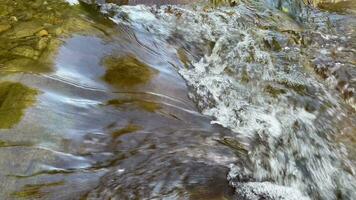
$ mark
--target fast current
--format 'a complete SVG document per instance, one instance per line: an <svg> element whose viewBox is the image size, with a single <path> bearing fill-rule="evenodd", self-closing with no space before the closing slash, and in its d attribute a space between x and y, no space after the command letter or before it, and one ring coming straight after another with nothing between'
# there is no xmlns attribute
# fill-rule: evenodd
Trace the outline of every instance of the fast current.
<svg viewBox="0 0 356 200"><path fill-rule="evenodd" d="M184 67L177 70L189 86L189 97L193 100L204 115L213 117L212 124L218 124L235 132L227 144L237 152L238 160L230 164L230 170L227 177L231 186L235 188L236 198L251 199L356 199L356 181L353 161L349 160L345 146L337 141L338 136L342 134L344 126L350 126L355 131L354 99L355 73L355 27L356 23L354 15L347 17L317 10L295 1L267 2L243 1L232 7L208 8L200 5L192 6L118 6L111 4L101 4L101 11L109 16L115 23L131 27L135 31L148 33L158 45L168 45L184 58Z"/></svg>
<svg viewBox="0 0 356 200"><path fill-rule="evenodd" d="M257 199L278 200L295 200L314 199L319 200L356 199L356 106L355 102L356 74L356 2L349 1L333 4L323 3L317 8L308 1L296 0L248 0L234 1L230 4L214 5L205 1L181 1L187 4L170 5L144 1L145 5L135 5L141 1L92 0L48 1L0 0L0 199L76 199L80 200L133 199L176 199L213 200L222 199L253 200ZM136 2L131 5L118 5L123 2Z"/></svg>

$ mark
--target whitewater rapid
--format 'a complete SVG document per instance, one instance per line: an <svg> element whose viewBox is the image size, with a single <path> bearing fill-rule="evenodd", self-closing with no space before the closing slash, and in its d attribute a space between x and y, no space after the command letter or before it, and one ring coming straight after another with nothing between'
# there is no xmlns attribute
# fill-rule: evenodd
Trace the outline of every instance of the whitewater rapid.
<svg viewBox="0 0 356 200"><path fill-rule="evenodd" d="M327 14L307 8L301 8L297 18L295 13L288 13L288 7L284 8L284 12L267 6L260 2L246 2L233 7L212 8L200 5L190 6L119 6L112 4L101 4L101 11L118 24L128 26L137 32L149 33L157 44L163 43L175 50L182 57L186 58L184 63L186 67L177 69L190 88L189 97L194 100L203 114L214 117L213 123L228 128L236 134L234 138L224 138L236 143L230 147L236 149L241 160L230 163L230 171L227 177L231 184L236 190L236 197L246 199L356 199L356 182L353 163L348 158L348 154L343 145L338 143L335 138L341 131L340 125L342 121L349 120L354 121L352 104L345 103L333 87L332 81L336 78L331 76L326 80L321 79L312 69L313 59L318 59L320 51L328 53L331 48L326 45L332 35L338 38L337 31L321 27L319 23L308 16L309 12L316 12L312 15L327 19ZM336 46L349 42L352 38L346 37L336 41ZM311 34L318 35L311 39L302 34ZM301 25L300 18L309 23Z"/></svg>

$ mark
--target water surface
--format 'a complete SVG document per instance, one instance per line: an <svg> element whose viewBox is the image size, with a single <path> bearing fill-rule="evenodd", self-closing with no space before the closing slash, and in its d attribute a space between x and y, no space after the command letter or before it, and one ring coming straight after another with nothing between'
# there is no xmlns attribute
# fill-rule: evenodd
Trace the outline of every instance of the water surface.
<svg viewBox="0 0 356 200"><path fill-rule="evenodd" d="M215 7L210 4L152 6L148 5L122 6L99 3L92 5L71 1L72 5L61 1L0 1L0 45L0 94L0 199L352 199L356 198L355 159L355 101L354 96L355 80L355 16L352 9L330 9L324 6L322 11L309 7L298 1L239 2L235 7L225 6Z"/></svg>

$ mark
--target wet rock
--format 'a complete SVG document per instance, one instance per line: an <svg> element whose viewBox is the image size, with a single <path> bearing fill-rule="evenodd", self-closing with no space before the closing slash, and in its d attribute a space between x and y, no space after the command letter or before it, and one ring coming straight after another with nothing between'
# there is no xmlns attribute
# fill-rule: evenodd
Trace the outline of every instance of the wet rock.
<svg viewBox="0 0 356 200"><path fill-rule="evenodd" d="M170 158L171 154L168 150L168 156L163 158L152 156L147 156L141 157L141 162L134 161L130 168L125 170L117 167L102 178L98 187L88 193L88 199L158 199L166 199L183 199L206 200L232 200L233 192L226 179L227 167L216 165L210 165L200 162L191 161L189 162L184 162Z"/></svg>
<svg viewBox="0 0 356 200"><path fill-rule="evenodd" d="M235 138L227 137L226 137L219 139L218 142L224 145L225 145L230 148L233 149L236 154L241 156L241 159L246 157L248 155L248 151L247 147Z"/></svg>
<svg viewBox="0 0 356 200"><path fill-rule="evenodd" d="M190 62L187 52L182 48L177 50L177 55L181 62L183 63L184 67L188 68L190 64Z"/></svg>

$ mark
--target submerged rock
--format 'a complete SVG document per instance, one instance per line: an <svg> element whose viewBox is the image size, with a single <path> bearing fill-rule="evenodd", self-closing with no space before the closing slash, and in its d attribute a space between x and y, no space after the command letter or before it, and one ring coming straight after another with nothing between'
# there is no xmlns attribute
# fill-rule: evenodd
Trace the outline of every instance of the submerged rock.
<svg viewBox="0 0 356 200"><path fill-rule="evenodd" d="M42 50L46 48L48 44L50 39L46 37L41 38L39 39L37 44L36 47L38 50Z"/></svg>
<svg viewBox="0 0 356 200"><path fill-rule="evenodd" d="M31 36L35 35L35 34L43 29L43 28L40 23L34 22L30 21L32 22L25 22L15 25L13 31L9 32L8 35L12 38L22 38Z"/></svg>
<svg viewBox="0 0 356 200"><path fill-rule="evenodd" d="M31 106L35 103L38 92L34 89L28 87L20 83L8 82L2 82L0 85L0 129L7 129L11 128L15 125L20 122L25 110L30 106Z"/></svg>
<svg viewBox="0 0 356 200"><path fill-rule="evenodd" d="M152 69L151 67L140 61L136 58L130 55L122 57L107 57L103 60L103 64L107 69L103 79L110 84L114 86L121 87L133 87L142 84L148 83L149 81L154 75L157 71Z"/></svg>
<svg viewBox="0 0 356 200"><path fill-rule="evenodd" d="M44 30L42 30L38 32L37 35L37 36L41 37L48 36L49 35L48 31Z"/></svg>
<svg viewBox="0 0 356 200"><path fill-rule="evenodd" d="M135 99L113 99L109 101L108 100L107 105L112 105L116 107L125 108L128 106L133 105L148 112L155 112L155 111L160 109L161 107L160 105L154 102L149 101L145 100Z"/></svg>
<svg viewBox="0 0 356 200"><path fill-rule="evenodd" d="M51 187L60 186L64 184L63 180L58 182L54 182L45 184L32 184L26 185L19 191L13 193L12 196L18 198L43 198L43 197L45 194L46 193L41 190Z"/></svg>
<svg viewBox="0 0 356 200"><path fill-rule="evenodd" d="M9 24L0 24L0 33L4 32L10 29L11 27L11 25Z"/></svg>
<svg viewBox="0 0 356 200"><path fill-rule="evenodd" d="M11 9L13 8L6 5L0 5L0 16L3 16L7 15L12 12L13 9Z"/></svg>
<svg viewBox="0 0 356 200"><path fill-rule="evenodd" d="M126 127L115 131L112 134L113 138L116 138L122 135L138 131L142 129L142 127L134 124L128 124Z"/></svg>
<svg viewBox="0 0 356 200"><path fill-rule="evenodd" d="M11 53L14 55L21 56L33 59L35 60L39 58L40 52L36 50L29 46L19 46L21 47L17 47L11 50Z"/></svg>

